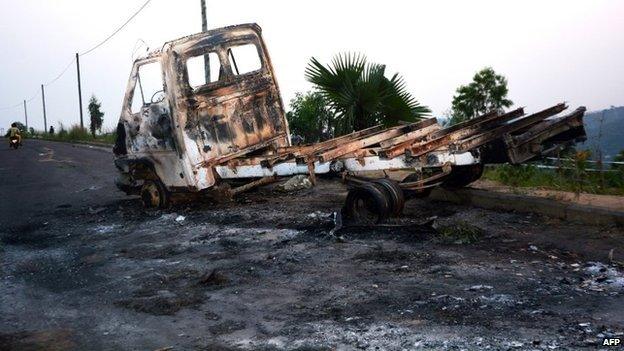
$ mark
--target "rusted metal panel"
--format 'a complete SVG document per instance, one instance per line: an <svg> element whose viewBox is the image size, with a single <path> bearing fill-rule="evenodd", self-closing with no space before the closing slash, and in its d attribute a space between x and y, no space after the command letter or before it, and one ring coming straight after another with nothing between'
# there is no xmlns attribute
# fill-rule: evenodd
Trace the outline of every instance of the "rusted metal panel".
<svg viewBox="0 0 624 351"><path fill-rule="evenodd" d="M394 138L409 132L420 129L431 124L431 121L427 120L415 123L406 125L397 126L361 139L352 141L338 146L330 150L323 152L318 155L319 160L323 162L334 159L341 156L355 151L359 149L374 145L386 140Z"/></svg>
<svg viewBox="0 0 624 351"><path fill-rule="evenodd" d="M482 115L450 126L442 130L437 133L435 133L433 137L435 138L461 130L467 127L473 126L485 122L490 121L499 117L499 114L495 111L491 111Z"/></svg>
<svg viewBox="0 0 624 351"><path fill-rule="evenodd" d="M283 136L277 135L267 140L253 145L236 152L231 152L219 157L210 160L203 163L202 166L206 167L210 167L217 164L221 164L229 161L236 158L243 157L250 153L272 146L274 146L275 142L279 140Z"/></svg>
<svg viewBox="0 0 624 351"><path fill-rule="evenodd" d="M384 129L381 125L378 125L322 142L309 145L283 147L278 149L278 155L265 158L263 164L265 167L269 167L275 163L289 160L293 158L301 157L305 157L312 154L333 148L343 143L371 135Z"/></svg>
<svg viewBox="0 0 624 351"><path fill-rule="evenodd" d="M182 113L186 113L187 119L183 130L196 141L204 161L209 161L242 150L278 136L276 146L288 146L287 137L288 133L283 106L268 54L261 39L259 27L251 24L214 32L196 39L171 45L170 51L176 54L178 83L183 93L178 106L183 108ZM188 73L185 64L190 57L200 57L209 53L217 53L220 63L219 79L196 88L191 88L188 81ZM232 48L249 45L255 46L260 62L260 69L244 74L238 74L237 69L232 63Z"/></svg>
<svg viewBox="0 0 624 351"><path fill-rule="evenodd" d="M380 150L380 155L386 158L392 158L396 157L405 153L405 149L411 146L416 143L420 143L425 142L431 139L432 132L439 130L440 127L436 125L432 125L424 128L418 131L411 132L409 137L405 137L406 140L398 144L392 145L392 143L383 142L379 144L385 149ZM397 140L397 141L401 140L401 136L398 137L391 140Z"/></svg>
<svg viewBox="0 0 624 351"><path fill-rule="evenodd" d="M385 149L417 139L428 136L435 131L442 129L435 118L430 118L425 120L423 124L418 127L421 127L413 131L391 139L380 142L380 146Z"/></svg>
<svg viewBox="0 0 624 351"><path fill-rule="evenodd" d="M568 115L553 119L540 122L532 127L524 133L516 136L506 135L505 142L510 163L517 164L521 163L545 154L558 148L559 144L558 140L553 140L552 145L544 145L544 143L565 133L574 130L579 130L575 135L567 135L564 141L565 143L571 138L585 137L582 118L586 110L586 107L580 107ZM549 146L549 149L544 148Z"/></svg>
<svg viewBox="0 0 624 351"><path fill-rule="evenodd" d="M535 125L522 134L512 137L513 146L517 146L521 144L536 140L542 141L572 128L583 126L582 117L586 111L586 107L579 107L574 111L567 115L552 119L543 121Z"/></svg>
<svg viewBox="0 0 624 351"><path fill-rule="evenodd" d="M449 135L451 141L462 139L488 130L524 115L524 108L519 108L502 114L498 114L493 112L484 115L449 127L434 133L433 132L432 138L436 138Z"/></svg>
<svg viewBox="0 0 624 351"><path fill-rule="evenodd" d="M495 121L503 123L499 121L505 121L520 117L524 114L523 108L519 108L499 116L500 115L487 114L478 118L476 122L467 121L463 128L456 128L450 127L451 132L446 132L442 130L434 133L434 137L440 136L434 139L415 144L405 150L406 155L410 157L417 157L437 149L448 146L453 141L488 130L483 126ZM392 155L388 155L390 158Z"/></svg>
<svg viewBox="0 0 624 351"><path fill-rule="evenodd" d="M467 139L462 140L450 146L453 151L462 151L469 150L487 143L499 138L506 133L510 133L529 127L534 124L547 118L555 115L568 108L565 104L561 103L531 115L493 129Z"/></svg>

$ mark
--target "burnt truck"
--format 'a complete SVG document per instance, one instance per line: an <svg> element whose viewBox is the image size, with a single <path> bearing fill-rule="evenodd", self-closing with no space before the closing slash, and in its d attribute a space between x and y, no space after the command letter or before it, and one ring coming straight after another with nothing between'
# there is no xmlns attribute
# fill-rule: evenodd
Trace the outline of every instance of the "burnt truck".
<svg viewBox="0 0 624 351"><path fill-rule="evenodd" d="M291 145L290 134L278 85L267 48L257 24L241 24L200 33L168 42L160 49L134 61L124 98L114 149L116 169L120 170L116 185L128 194L140 195L146 207L166 207L177 197L217 194L229 196L294 175L307 175L313 185L318 174L333 176L347 183L349 190L343 210L345 214L378 222L389 216L400 214L406 198L426 196L433 187L459 188L477 180L488 163L522 163L552 152L564 145L585 138L583 124L584 106L560 117L567 105L562 103L528 115L520 108L505 112L495 111L444 129L434 118L387 128L376 126L322 142L306 145Z"/></svg>

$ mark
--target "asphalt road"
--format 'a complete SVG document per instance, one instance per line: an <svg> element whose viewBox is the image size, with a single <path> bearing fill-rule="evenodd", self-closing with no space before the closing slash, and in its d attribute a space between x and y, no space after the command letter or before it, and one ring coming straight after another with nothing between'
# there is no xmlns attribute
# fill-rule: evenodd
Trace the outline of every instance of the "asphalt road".
<svg viewBox="0 0 624 351"><path fill-rule="evenodd" d="M127 197L123 193L117 190L113 182L115 175L112 153L93 147L56 142L35 140L26 140L23 147L17 150L9 149L7 139L1 139L0 156L0 214L0 229L13 228L32 225L37 222L44 222L59 209L79 209L91 206L102 206Z"/></svg>

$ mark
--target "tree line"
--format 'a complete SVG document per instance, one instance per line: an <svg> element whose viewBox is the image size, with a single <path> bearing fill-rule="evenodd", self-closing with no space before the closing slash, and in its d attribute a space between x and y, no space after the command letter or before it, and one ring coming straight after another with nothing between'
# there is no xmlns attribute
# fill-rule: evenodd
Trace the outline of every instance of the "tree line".
<svg viewBox="0 0 624 351"><path fill-rule="evenodd" d="M101 111L101 103L94 94L92 95L89 101L88 108L90 120L89 131L93 137L91 138L96 138L96 133L101 133L103 124L104 112ZM31 127L27 130L26 126L22 123L18 121L15 121L16 126L24 136L32 136L38 133ZM55 134L54 126L51 125L49 130L42 132L45 134ZM78 129L83 129L79 126L74 126L71 128ZM81 130L80 133L86 133L86 130ZM62 123L61 124L61 129L64 129Z"/></svg>
<svg viewBox="0 0 624 351"><path fill-rule="evenodd" d="M304 93L298 92L289 104L289 110L286 115L294 142L312 143L325 140L377 125L391 126L406 122L413 122L430 117L431 110L421 103L407 91L405 81L398 73L387 78L385 65L368 62L365 56L357 54L339 54L327 65L320 63L316 58L312 58L305 71L305 78L314 85L313 89ZM491 111L501 112L505 108L512 106L513 102L507 98L508 92L506 77L496 73L491 67L486 67L475 74L472 82L457 89L446 117L446 124L450 125L462 122Z"/></svg>

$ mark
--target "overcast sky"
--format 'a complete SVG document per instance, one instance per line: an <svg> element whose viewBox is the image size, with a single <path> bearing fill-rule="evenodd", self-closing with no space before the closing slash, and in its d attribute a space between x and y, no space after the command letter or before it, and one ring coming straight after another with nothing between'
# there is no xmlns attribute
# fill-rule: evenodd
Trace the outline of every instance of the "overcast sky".
<svg viewBox="0 0 624 351"><path fill-rule="evenodd" d="M295 92L310 89L302 74L311 56L326 62L336 53L348 51L364 53L371 61L387 64L389 74L397 72L403 75L412 94L438 116L448 110L456 87L469 82L476 71L488 65L508 78L511 98L517 106L526 106L531 112L565 100L573 107L584 105L593 110L624 104L624 0L480 1L319 0L311 1L245 0L207 0L209 28L254 21L261 25L286 105ZM17 1L3 0L0 15L0 108L13 105L36 95L28 105L29 125L43 129L40 84L52 80L70 61L77 51L84 52L107 36L143 4L144 0L25 0ZM121 32L102 47L81 58L84 110L92 93L102 100L106 128L114 128L118 119L123 95L132 62L132 52L139 38L151 48L160 47L163 42L201 31L200 0L154 0ZM73 65L59 80L46 88L48 123L57 126L60 121L67 125L79 122L75 69ZM24 120L23 108L0 110L0 127L6 128L13 120Z"/></svg>

